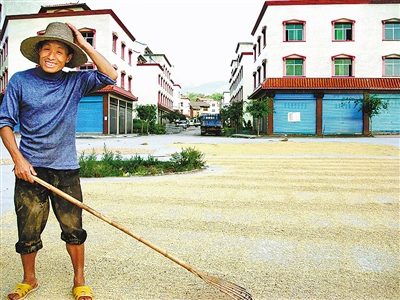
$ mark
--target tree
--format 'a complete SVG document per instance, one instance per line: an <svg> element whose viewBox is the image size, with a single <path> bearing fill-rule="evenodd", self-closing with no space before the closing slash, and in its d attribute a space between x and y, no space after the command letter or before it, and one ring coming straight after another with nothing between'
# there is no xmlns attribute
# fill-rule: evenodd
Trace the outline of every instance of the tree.
<svg viewBox="0 0 400 300"><path fill-rule="evenodd" d="M242 123L243 111L243 102L233 102L228 106L226 106L220 109L220 118L222 121L224 126L228 124L234 127L237 134Z"/></svg>
<svg viewBox="0 0 400 300"><path fill-rule="evenodd" d="M376 95L370 95L369 93L365 93L362 98L352 99L348 99L348 103L349 103L354 100L354 108L358 108L358 112L362 111L364 113L369 117L369 121L371 125L370 128L372 128L372 117L380 114L382 110L387 110L389 106L389 101L380 98Z"/></svg>
<svg viewBox="0 0 400 300"><path fill-rule="evenodd" d="M380 114L382 109L383 110L387 110L389 105L389 101L380 98L376 95L371 95L367 93L363 95L363 98L357 99L354 100L354 107L360 106L359 107L358 112L362 111L366 114L367 114L369 118L373 118L372 117Z"/></svg>
<svg viewBox="0 0 400 300"><path fill-rule="evenodd" d="M148 135L149 133L149 125L151 122L155 122L157 114L157 106L155 105L140 105L136 107L136 112L138 117L142 122L142 134L143 132L143 125L146 125L146 131Z"/></svg>
<svg viewBox="0 0 400 300"><path fill-rule="evenodd" d="M170 112L165 114L161 117L164 119L167 119L169 123L172 123L176 121L177 120L181 120L182 115L176 112Z"/></svg>
<svg viewBox="0 0 400 300"><path fill-rule="evenodd" d="M261 119L267 118L268 114L272 113L273 111L270 106L270 102L274 100L271 98L266 97L263 99L254 99L249 102L246 108L246 111L252 115L255 120L256 118L256 126L257 134L259 137Z"/></svg>
<svg viewBox="0 0 400 300"><path fill-rule="evenodd" d="M208 98L212 99L216 101L221 101L221 100L223 97L224 96L220 93L214 93L211 95L207 95L200 93L190 93L181 97L188 98L189 98L191 102L193 102L197 100L197 98Z"/></svg>

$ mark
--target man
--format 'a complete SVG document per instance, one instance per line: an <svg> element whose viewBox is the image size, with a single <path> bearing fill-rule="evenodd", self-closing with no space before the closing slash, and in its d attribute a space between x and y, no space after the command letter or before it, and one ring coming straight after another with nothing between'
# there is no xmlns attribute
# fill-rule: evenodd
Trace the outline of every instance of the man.
<svg viewBox="0 0 400 300"><path fill-rule="evenodd" d="M37 176L82 201L82 196L79 175L79 167L76 150L75 137L78 103L82 97L115 82L118 75L109 62L88 43L74 26L68 23L53 22L48 25L44 34L26 39L21 44L21 52L26 58L39 65L39 67L16 73L9 81L0 110L0 132L3 143L9 152L15 165L14 172L16 177L14 201L17 216L18 236L16 250L21 256L24 275L22 283L17 284L6 298L10 300L22 299L38 287L35 270L36 255L42 247L41 234L45 227L48 218L50 202L61 228L61 237L66 243L67 251L71 258L74 272L73 287L73 295L76 300L94 300L91 288L85 285L84 268L84 244L87 232L82 228L82 213L81 209L35 183L32 176ZM76 71L64 72L63 67L75 68L87 62L86 53L97 67L97 71L83 72ZM13 128L19 120L21 139L18 148L13 132Z"/></svg>

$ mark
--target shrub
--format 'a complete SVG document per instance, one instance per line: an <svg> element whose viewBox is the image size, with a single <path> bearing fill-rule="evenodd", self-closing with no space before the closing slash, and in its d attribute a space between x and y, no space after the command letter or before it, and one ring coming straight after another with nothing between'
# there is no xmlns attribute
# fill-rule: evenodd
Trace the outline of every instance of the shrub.
<svg viewBox="0 0 400 300"><path fill-rule="evenodd" d="M172 154L172 158L171 160L176 170L176 171L180 172L185 171L203 168L205 164L204 158L204 154L198 151L194 148L188 147L190 148L182 149L181 153L176 153Z"/></svg>
<svg viewBox="0 0 400 300"><path fill-rule="evenodd" d="M170 173L188 171L198 169L205 167L204 154L193 148L182 149L181 153L173 153L170 161L161 161L150 155L146 159L138 155L133 156L128 159L124 159L120 153L115 154L107 149L104 144L103 154L99 160L98 157L94 152L86 157L84 152L79 156L80 174L81 177L113 177L130 176L134 175L139 176L163 174Z"/></svg>

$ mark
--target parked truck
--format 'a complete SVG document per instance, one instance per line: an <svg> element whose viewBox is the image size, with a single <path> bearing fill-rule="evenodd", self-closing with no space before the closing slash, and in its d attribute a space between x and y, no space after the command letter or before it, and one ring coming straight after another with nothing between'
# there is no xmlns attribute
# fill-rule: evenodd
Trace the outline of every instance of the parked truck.
<svg viewBox="0 0 400 300"><path fill-rule="evenodd" d="M221 136L222 132L222 125L219 116L219 114L205 114L201 116L201 135L203 136L207 134L214 134L220 136Z"/></svg>

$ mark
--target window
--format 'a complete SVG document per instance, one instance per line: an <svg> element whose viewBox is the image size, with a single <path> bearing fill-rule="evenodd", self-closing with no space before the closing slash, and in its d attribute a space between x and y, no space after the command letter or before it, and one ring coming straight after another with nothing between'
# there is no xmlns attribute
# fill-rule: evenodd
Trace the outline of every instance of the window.
<svg viewBox="0 0 400 300"><path fill-rule="evenodd" d="M84 38L89 44L95 48L95 30L87 28L84 28L79 30Z"/></svg>
<svg viewBox="0 0 400 300"><path fill-rule="evenodd" d="M353 29L355 21L347 19L341 19L333 21L332 20L333 28L333 40L336 41L353 41L354 39Z"/></svg>
<svg viewBox="0 0 400 300"><path fill-rule="evenodd" d="M284 76L304 76L305 73L304 70L305 57L295 54L291 55L290 55L283 58L284 62Z"/></svg>
<svg viewBox="0 0 400 300"><path fill-rule="evenodd" d="M354 57L347 55L341 55L331 58L333 59L334 69L334 76L349 77L354 76L353 71L353 65Z"/></svg>
<svg viewBox="0 0 400 300"><path fill-rule="evenodd" d="M384 76L400 76L400 55L394 54L389 56L383 57L384 65Z"/></svg>
<svg viewBox="0 0 400 300"><path fill-rule="evenodd" d="M284 37L284 41L305 41L305 21L293 20L291 21L287 21L283 22L284 26L285 35Z"/></svg>
<svg viewBox="0 0 400 300"><path fill-rule="evenodd" d="M287 60L286 61L286 76L302 76L303 74L303 61L299 59L289 59Z"/></svg>
<svg viewBox="0 0 400 300"><path fill-rule="evenodd" d="M132 65L132 58L133 50L132 49L128 49L128 61L129 65Z"/></svg>
<svg viewBox="0 0 400 300"><path fill-rule="evenodd" d="M131 93L132 89L132 77L130 74L128 77L128 91L130 91Z"/></svg>
<svg viewBox="0 0 400 300"><path fill-rule="evenodd" d="M113 31L112 38L112 51L115 53L117 53L117 45L118 35L114 32Z"/></svg>
<svg viewBox="0 0 400 300"><path fill-rule="evenodd" d="M124 60L125 60L125 50L126 46L125 42L121 42L121 59Z"/></svg>
<svg viewBox="0 0 400 300"><path fill-rule="evenodd" d="M400 19L390 19L392 20L387 20L383 21L384 29L384 40L400 40Z"/></svg>
<svg viewBox="0 0 400 300"><path fill-rule="evenodd" d="M263 77L263 81L265 81L267 76L267 69L266 64L267 62L265 58L262 62Z"/></svg>
<svg viewBox="0 0 400 300"><path fill-rule="evenodd" d="M90 71L95 69L93 65L89 64L90 65L84 65L79 67L79 70L84 71Z"/></svg>
<svg viewBox="0 0 400 300"><path fill-rule="evenodd" d="M265 25L262 29L263 43L263 48L267 47L266 46L266 27Z"/></svg>
<svg viewBox="0 0 400 300"><path fill-rule="evenodd" d="M125 88L125 79L126 73L125 71L121 71L121 84L120 84L123 89Z"/></svg>

